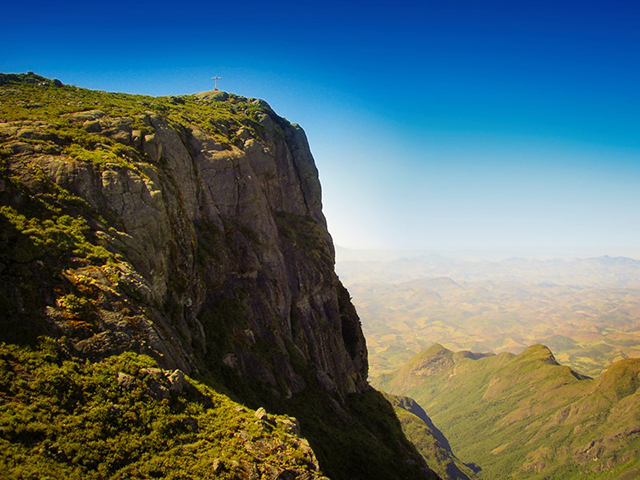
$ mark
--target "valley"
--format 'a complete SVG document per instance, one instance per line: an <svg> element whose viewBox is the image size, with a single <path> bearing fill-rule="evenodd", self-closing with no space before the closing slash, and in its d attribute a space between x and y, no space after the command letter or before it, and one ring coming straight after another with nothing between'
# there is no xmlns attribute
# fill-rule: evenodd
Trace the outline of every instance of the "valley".
<svg viewBox="0 0 640 480"><path fill-rule="evenodd" d="M508 259L497 261L461 261L438 256L424 256L391 260L338 260L337 271L350 292L361 319L370 354L370 377L374 379L397 368L414 355L436 342L450 349L498 353L504 352L519 353L532 344L541 343L551 348L558 360L583 374L595 377L616 360L640 356L640 262L632 259L607 257L565 260Z"/></svg>
<svg viewBox="0 0 640 480"><path fill-rule="evenodd" d="M640 341L640 262L631 258L611 257L556 259L507 258L495 260L449 258L437 255L400 256L396 258L338 249L337 271L350 292L360 315L369 350L371 384L387 393L406 435L442 477L452 479L609 479L635 479L640 472Z"/></svg>

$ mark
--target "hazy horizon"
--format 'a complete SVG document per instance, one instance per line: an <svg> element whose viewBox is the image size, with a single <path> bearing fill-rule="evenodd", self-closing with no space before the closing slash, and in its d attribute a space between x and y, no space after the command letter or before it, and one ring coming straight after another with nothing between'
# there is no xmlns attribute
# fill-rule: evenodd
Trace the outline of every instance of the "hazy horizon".
<svg viewBox="0 0 640 480"><path fill-rule="evenodd" d="M355 261L388 261L433 256L467 261L492 260L503 260L513 258L520 258L540 260L563 260L608 257L620 257L640 261L640 248L628 247L608 248L573 248L569 247L554 249L502 249L496 248L472 249L365 249L349 248L336 244L336 262Z"/></svg>
<svg viewBox="0 0 640 480"><path fill-rule="evenodd" d="M336 269L340 279L349 291L362 323L368 346L373 377L398 369L410 357L437 342L450 349L498 353L504 352L519 353L530 345L541 343L549 347L561 362L584 374L596 377L616 359L640 356L640 260L624 257L560 257L556 254L548 257L498 254L490 255L485 252L459 252L454 255L448 253L363 251L346 250L338 247Z"/></svg>

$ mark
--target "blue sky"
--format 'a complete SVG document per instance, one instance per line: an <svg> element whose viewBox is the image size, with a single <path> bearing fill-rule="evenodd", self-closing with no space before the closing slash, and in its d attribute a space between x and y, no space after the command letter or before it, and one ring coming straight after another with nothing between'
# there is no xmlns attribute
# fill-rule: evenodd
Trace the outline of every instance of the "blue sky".
<svg viewBox="0 0 640 480"><path fill-rule="evenodd" d="M221 75L220 88L240 94L267 99L277 112L305 128L320 172L329 227L336 244L352 248L537 250L562 249L599 253L640 252L640 7L629 1L444 1L349 2L193 2L35 2L5 5L0 36L0 72L32 71L87 88L159 95L191 93L212 88L211 75Z"/></svg>

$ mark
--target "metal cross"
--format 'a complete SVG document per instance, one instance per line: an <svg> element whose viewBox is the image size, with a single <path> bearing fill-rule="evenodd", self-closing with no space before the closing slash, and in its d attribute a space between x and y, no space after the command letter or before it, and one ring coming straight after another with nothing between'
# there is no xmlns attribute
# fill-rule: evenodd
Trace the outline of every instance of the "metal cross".
<svg viewBox="0 0 640 480"><path fill-rule="evenodd" d="M218 80L222 78L223 77L215 76L211 78L215 81L215 86L214 91L218 91Z"/></svg>

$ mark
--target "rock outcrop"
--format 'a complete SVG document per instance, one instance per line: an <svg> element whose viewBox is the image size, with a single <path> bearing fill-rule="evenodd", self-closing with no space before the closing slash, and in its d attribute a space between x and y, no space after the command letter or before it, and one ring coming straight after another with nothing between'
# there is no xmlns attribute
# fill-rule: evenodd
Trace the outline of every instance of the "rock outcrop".
<svg viewBox="0 0 640 480"><path fill-rule="evenodd" d="M285 411L301 395L312 393L346 424L352 423L348 397L368 392L366 347L359 320L349 296L334 272L334 250L322 211L321 192L317 171L303 129L277 116L265 102L219 92L205 92L191 96L157 98L95 92L26 77L2 77L0 120L2 254L0 258L1 298L4 340L21 343L43 334L59 338L78 355L94 361L126 351L151 355L163 369L173 369L223 385L232 395L256 407L262 404ZM424 466L405 467L419 476Z"/></svg>
<svg viewBox="0 0 640 480"><path fill-rule="evenodd" d="M108 289L136 304L137 315L124 320L120 303L106 298L96 307L101 324L93 326L89 335L75 336L64 316L56 315L56 305L48 305L50 322L73 341L77 349L93 357L136 348L153 355L166 367L180 368L189 373L202 367L203 358L227 359L224 364L243 377L278 391L278 378L291 388L287 396L305 388L304 372L312 367L324 388L342 395L366 390L366 349L359 323L347 295L333 271L334 251L322 212L319 179L303 130L277 117L264 102L238 99L239 108L259 107L253 127L261 132L252 134L241 123L225 129L237 128L237 142L224 146L200 127L176 123L150 112L134 118L110 115L97 109L61 115L75 128L129 147L137 158L129 165L92 162L72 154L49 123L22 121L2 123L0 130L6 145L15 154L9 172L34 188L33 171L39 171L43 181L82 199L89 205L95 242L121 258L116 265L92 269L85 264L64 272L71 282L88 277L104 293ZM61 148L59 155L20 149L19 139L48 140ZM20 202L22 193L8 186L3 193L9 204ZM196 96L203 109L220 94ZM264 343L271 351L268 358L253 350ZM222 336L217 344L207 341L214 336ZM140 129L131 129L134 121L141 123ZM295 356L304 368L293 366ZM118 276L117 282L110 281L109 274Z"/></svg>

